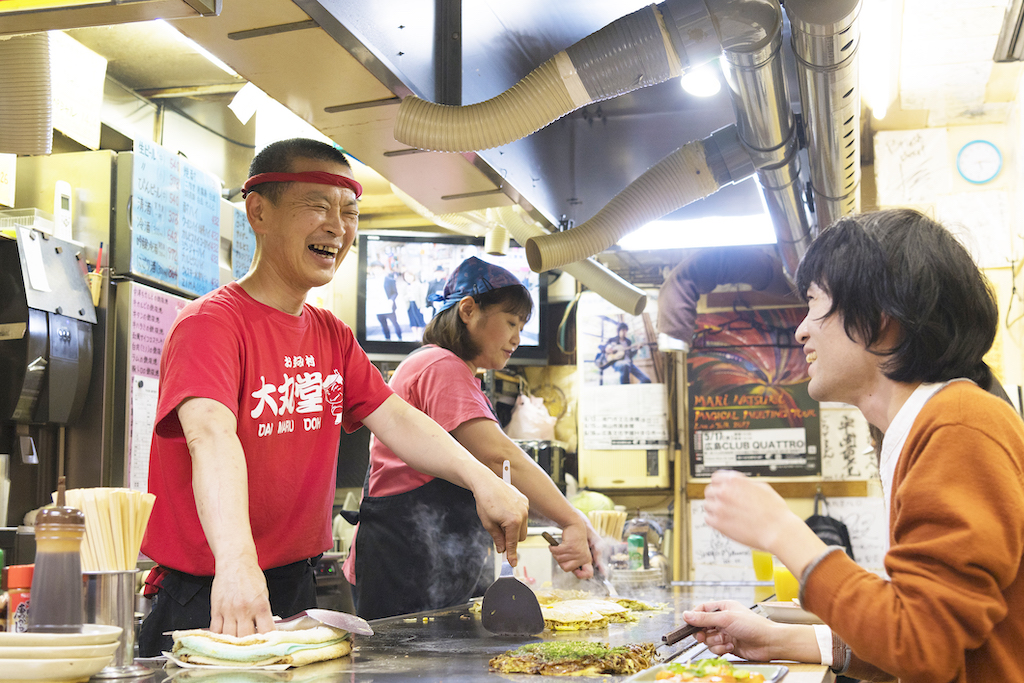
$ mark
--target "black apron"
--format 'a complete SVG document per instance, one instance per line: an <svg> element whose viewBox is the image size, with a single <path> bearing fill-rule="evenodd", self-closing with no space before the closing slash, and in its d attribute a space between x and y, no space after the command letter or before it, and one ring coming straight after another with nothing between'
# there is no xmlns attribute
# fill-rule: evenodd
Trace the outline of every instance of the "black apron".
<svg viewBox="0 0 1024 683"><path fill-rule="evenodd" d="M359 527L355 540L355 562L356 584L352 589L357 614L366 620L448 607L464 603L482 594L494 579L493 539L480 522L472 492L442 479L436 478L416 489L392 496L368 497L366 484L359 512Z"/></svg>

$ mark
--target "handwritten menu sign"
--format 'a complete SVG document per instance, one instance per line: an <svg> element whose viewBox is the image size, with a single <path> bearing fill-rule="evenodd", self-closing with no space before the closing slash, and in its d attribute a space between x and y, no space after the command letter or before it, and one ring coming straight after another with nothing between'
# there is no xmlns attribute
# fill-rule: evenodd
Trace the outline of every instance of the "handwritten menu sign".
<svg viewBox="0 0 1024 683"><path fill-rule="evenodd" d="M163 292L137 282L129 283L129 318L130 338L128 364L128 403L130 412L127 450L129 458L127 478L132 488L145 491L151 436L155 417L160 358L166 336L181 309L188 303L188 299Z"/></svg>
<svg viewBox="0 0 1024 683"><path fill-rule="evenodd" d="M183 289L199 294L214 290L219 284L220 194L217 182L206 173L183 161L181 170L180 257L179 286Z"/></svg>
<svg viewBox="0 0 1024 683"><path fill-rule="evenodd" d="M132 236L131 271L135 273L197 295L205 294L219 285L219 184L214 177L190 164L180 157L150 141L136 139L134 147L131 224Z"/></svg>
<svg viewBox="0 0 1024 683"><path fill-rule="evenodd" d="M254 234L248 222L245 212L232 206L233 223L232 238L232 278L237 280L247 273L255 253L255 241Z"/></svg>

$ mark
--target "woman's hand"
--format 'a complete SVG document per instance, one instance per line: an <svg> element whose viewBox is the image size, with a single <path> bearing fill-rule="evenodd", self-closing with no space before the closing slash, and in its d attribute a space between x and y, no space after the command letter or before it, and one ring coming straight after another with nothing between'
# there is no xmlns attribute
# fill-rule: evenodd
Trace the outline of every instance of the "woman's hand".
<svg viewBox="0 0 1024 683"><path fill-rule="evenodd" d="M591 549L595 543L600 544L600 539L588 521L583 515L579 513L578 519L562 527L561 541L559 545L550 547L551 553L563 571L571 572L578 578L584 580L592 578L594 574L594 564L597 558L592 556Z"/></svg>

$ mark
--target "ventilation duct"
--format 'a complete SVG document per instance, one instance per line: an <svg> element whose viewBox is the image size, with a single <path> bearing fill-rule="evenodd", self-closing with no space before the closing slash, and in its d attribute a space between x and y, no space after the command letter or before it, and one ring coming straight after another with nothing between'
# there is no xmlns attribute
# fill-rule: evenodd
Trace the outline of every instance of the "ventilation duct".
<svg viewBox="0 0 1024 683"><path fill-rule="evenodd" d="M720 47L701 3L684 0L669 0L626 15L554 56L504 93L484 102L460 107L430 103L413 96L405 97L399 108L394 133L396 140L422 149L455 152L477 151L507 144L533 133L578 108L676 77L719 56Z"/></svg>
<svg viewBox="0 0 1024 683"><path fill-rule="evenodd" d="M395 131L397 140L425 149L468 152L506 144L531 133L579 107L671 78L718 56L730 89L737 123L733 134L756 173L777 234L777 247L785 271L792 277L817 228L823 228L840 216L858 210L860 96L857 88L858 0L787 0L808 148L808 171L801 172L796 120L789 104L782 59L783 14L778 0L667 0L616 20L553 57L505 93L477 105L451 108L408 97L400 105ZM715 136L683 146L644 173L589 220L566 232L532 237L526 244L532 269L540 271L560 267L602 251L633 230L743 177L731 170L723 177L711 157L725 148ZM808 203L813 196L814 222L809 215L803 185L809 175Z"/></svg>
<svg viewBox="0 0 1024 683"><path fill-rule="evenodd" d="M52 147L52 109L49 34L44 32L0 40L0 138L0 153L27 155L49 155Z"/></svg>
<svg viewBox="0 0 1024 683"><path fill-rule="evenodd" d="M603 251L634 230L698 199L708 196L723 186L749 177L754 171L750 156L739 143L736 126L729 126L714 133L705 140L688 143L649 169L615 197L592 218L570 230L532 238L526 243L527 255L531 268L538 272L560 267Z"/></svg>

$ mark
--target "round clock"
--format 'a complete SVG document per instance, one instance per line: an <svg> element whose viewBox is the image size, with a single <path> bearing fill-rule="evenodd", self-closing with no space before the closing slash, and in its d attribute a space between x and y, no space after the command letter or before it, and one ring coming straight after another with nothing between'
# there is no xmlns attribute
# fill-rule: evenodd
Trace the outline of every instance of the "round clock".
<svg viewBox="0 0 1024 683"><path fill-rule="evenodd" d="M1002 164L1002 157L997 147L992 143L986 140L974 140L964 145L957 155L956 164L958 170L962 177L969 182L976 184L982 184L991 181L999 174Z"/></svg>

